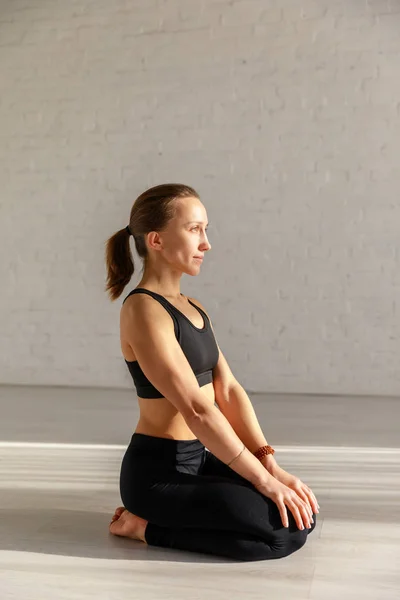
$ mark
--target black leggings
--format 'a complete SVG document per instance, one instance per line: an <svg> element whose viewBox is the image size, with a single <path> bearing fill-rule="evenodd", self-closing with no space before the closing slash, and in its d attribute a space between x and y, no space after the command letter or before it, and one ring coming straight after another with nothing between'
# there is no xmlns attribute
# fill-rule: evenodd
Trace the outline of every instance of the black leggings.
<svg viewBox="0 0 400 600"><path fill-rule="evenodd" d="M287 556L299 549L305 544L308 534L315 528L316 514L311 529L299 530L292 514L288 508L289 528L284 527L276 504L257 490L254 486L209 452L199 440L175 440L134 433L122 461L120 479L120 491L123 504L127 510L148 521L145 534L146 542L150 545L221 556L244 561L275 559Z"/></svg>

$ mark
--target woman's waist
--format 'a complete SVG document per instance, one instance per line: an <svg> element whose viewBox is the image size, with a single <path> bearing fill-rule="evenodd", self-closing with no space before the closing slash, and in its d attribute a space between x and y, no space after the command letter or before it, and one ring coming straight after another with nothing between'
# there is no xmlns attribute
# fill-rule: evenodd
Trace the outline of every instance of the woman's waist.
<svg viewBox="0 0 400 600"><path fill-rule="evenodd" d="M170 401L165 398L142 398L138 396L138 401L140 412L140 416L135 431L141 433L158 437L172 438L178 440L190 440L196 437L187 424L183 416ZM215 402L214 388L212 383L202 386L201 389L211 407Z"/></svg>
<svg viewBox="0 0 400 600"><path fill-rule="evenodd" d="M129 446L135 448L142 448L155 451L160 450L178 452L182 452L191 451L189 449L204 448L204 444L197 438L192 438L188 439L184 438L175 438L163 435L156 435L146 432L135 430L131 437Z"/></svg>
<svg viewBox="0 0 400 600"><path fill-rule="evenodd" d="M202 462L205 455L205 445L197 438L188 440L159 437L138 432L134 432L128 447L127 452L135 468L146 468L154 470L170 467L197 465Z"/></svg>
<svg viewBox="0 0 400 600"><path fill-rule="evenodd" d="M191 441L197 438L195 435L190 429L182 416L180 414L172 416L165 416L165 418L158 416L155 418L148 418L147 416L141 415L134 432L153 437L165 439L172 439L178 441Z"/></svg>

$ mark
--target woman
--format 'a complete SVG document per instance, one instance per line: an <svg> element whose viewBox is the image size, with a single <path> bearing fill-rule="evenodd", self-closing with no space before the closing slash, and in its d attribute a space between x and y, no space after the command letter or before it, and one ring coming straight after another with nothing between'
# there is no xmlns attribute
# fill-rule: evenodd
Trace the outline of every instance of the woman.
<svg viewBox="0 0 400 600"><path fill-rule="evenodd" d="M314 528L318 504L312 490L297 478L280 468L273 456L274 451L264 438L248 396L233 375L217 343L209 316L201 303L180 293L180 281L183 273L194 276L199 274L203 258L211 248L207 235L207 216L205 208L195 190L182 184L165 184L149 189L138 197L131 210L129 225L112 236L106 243L107 290L112 300L117 299L131 279L134 269L129 243L132 234L137 252L144 262L141 281L123 300L120 317L121 350L136 387L141 415L122 461L120 477L120 490L123 506L116 509L110 525L111 534L137 539L151 545L223 556L245 561L280 558L289 555L304 545L308 535Z"/></svg>

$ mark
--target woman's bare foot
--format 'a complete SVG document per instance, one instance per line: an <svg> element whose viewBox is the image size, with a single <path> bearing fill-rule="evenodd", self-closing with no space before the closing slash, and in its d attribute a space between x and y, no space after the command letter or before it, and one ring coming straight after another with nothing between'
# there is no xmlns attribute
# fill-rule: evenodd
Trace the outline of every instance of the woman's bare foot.
<svg viewBox="0 0 400 600"><path fill-rule="evenodd" d="M116 510L109 527L110 532L114 535L126 537L147 543L145 537L145 532L148 521L137 516L131 513L123 507L118 507Z"/></svg>

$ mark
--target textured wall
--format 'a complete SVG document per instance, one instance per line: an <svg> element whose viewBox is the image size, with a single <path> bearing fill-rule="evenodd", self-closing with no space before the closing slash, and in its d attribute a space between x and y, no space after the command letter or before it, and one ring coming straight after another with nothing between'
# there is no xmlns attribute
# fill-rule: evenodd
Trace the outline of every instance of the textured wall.
<svg viewBox="0 0 400 600"><path fill-rule="evenodd" d="M169 181L185 182L198 189L210 219L209 239L213 247L196 278L184 276L181 291L202 301L211 314L220 345L237 379L250 391L400 394L399 350L399 175L400 123L400 3L387 1L283 0L202 1L10 0L0 3L0 137L1 201L0 260L2 270L0 381L14 383L132 387L119 347L119 301L111 303L105 293L104 241L126 223L133 200L147 187ZM125 293L138 283L139 272Z"/></svg>

